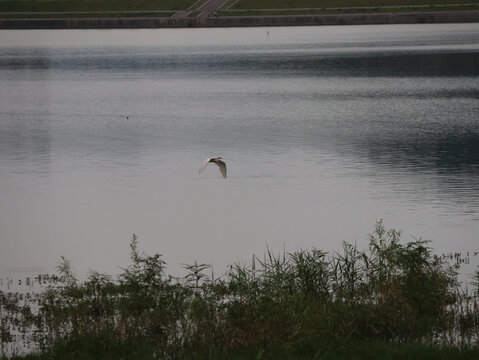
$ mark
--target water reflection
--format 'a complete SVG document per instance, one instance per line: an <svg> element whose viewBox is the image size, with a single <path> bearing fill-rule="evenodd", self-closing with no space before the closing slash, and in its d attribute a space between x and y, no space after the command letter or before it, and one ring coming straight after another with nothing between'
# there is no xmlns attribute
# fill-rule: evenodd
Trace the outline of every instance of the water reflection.
<svg viewBox="0 0 479 360"><path fill-rule="evenodd" d="M56 71L95 72L127 75L131 73L140 76L176 76L195 72L195 76L246 76L245 68L250 76L295 76L318 77L331 76L338 77L383 77L426 76L479 76L479 52L475 51L468 52L463 50L450 51L445 49L428 52L415 50L407 51L396 50L383 52L372 48L361 49L361 51L335 52L330 50L326 52L321 48L305 52L301 47L293 51L273 50L248 52L240 47L226 52L217 52L209 48L189 53L175 49L151 48L140 48L133 54L126 48L111 48L106 51L98 48L47 50L42 48L10 50L0 55L0 70L18 70L22 69L41 70L51 69Z"/></svg>
<svg viewBox="0 0 479 360"><path fill-rule="evenodd" d="M62 255L74 254L84 267L99 269L97 263L121 264L120 255L111 253L118 239L125 239L123 259L127 259L127 243L130 233L143 231L156 252L159 238L167 256L175 253L175 265L192 258L205 263L231 253L225 264L234 261L237 254L252 253L266 245L316 246L317 239L352 240L369 232L375 219L388 216L399 222L391 224L419 236L430 236L445 246L453 233L468 245L474 244L479 216L479 126L477 115L479 62L478 33L472 30L459 32L422 30L402 40L400 25L389 33L370 32L357 42L352 28L337 27L319 35L316 29L285 29L272 32L271 43L251 36L252 29L243 29L236 43L174 45L170 42L137 45L136 41L108 46L54 44L4 47L0 53L0 188L3 200L0 209L0 259L5 267L50 266ZM196 177L203 158L221 154L231 165L227 181L216 183L217 174ZM35 256L14 258L2 254L19 254L28 247L31 254L44 254L45 262L34 261ZM277 31L292 35L287 42L276 41ZM211 215L217 219L218 226L208 226ZM119 38L131 32L117 32Z"/></svg>
<svg viewBox="0 0 479 360"><path fill-rule="evenodd" d="M28 172L33 170L29 167L33 167L42 172L48 171L48 166L51 161L50 153L51 149L51 135L47 125L44 125L45 119L37 118L32 121L41 123L33 127L22 122L17 122L15 126L11 126L7 129L3 128L0 132L0 157L5 158L17 166L17 171L21 171L24 167L28 168Z"/></svg>
<svg viewBox="0 0 479 360"><path fill-rule="evenodd" d="M48 70L49 58L47 50L36 49L30 59L20 65L14 60L7 60L8 75L1 78L0 96L2 103L0 110L0 157L11 161L20 169L33 167L39 170L46 170L50 162L51 144L52 138L51 134L49 105L52 100L48 80ZM35 71L39 62L45 71ZM32 78L33 82L24 79L24 74ZM0 69L0 74L5 74L4 69Z"/></svg>

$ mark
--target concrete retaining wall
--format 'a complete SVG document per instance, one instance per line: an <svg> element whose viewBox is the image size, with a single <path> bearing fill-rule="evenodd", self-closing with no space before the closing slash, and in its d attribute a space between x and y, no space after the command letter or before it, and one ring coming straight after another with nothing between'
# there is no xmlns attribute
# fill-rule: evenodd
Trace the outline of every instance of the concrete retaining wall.
<svg viewBox="0 0 479 360"><path fill-rule="evenodd" d="M227 17L191 18L94 18L62 19L0 19L0 29L117 29L140 28L176 28L199 27L236 27L273 26L305 26L328 25L350 25L428 23L454 23L479 22L479 11L458 11L456 12L431 12L409 13L386 13L364 14L318 15L283 16L249 16Z"/></svg>

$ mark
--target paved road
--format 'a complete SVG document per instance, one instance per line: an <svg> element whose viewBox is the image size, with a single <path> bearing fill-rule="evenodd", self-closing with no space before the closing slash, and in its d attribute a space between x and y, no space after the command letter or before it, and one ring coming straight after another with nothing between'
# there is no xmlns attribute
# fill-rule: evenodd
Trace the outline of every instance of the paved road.
<svg viewBox="0 0 479 360"><path fill-rule="evenodd" d="M203 5L198 8L199 11L201 11L200 15L197 17L207 17L211 15L220 9L228 0L207 0Z"/></svg>
<svg viewBox="0 0 479 360"><path fill-rule="evenodd" d="M192 12L198 13L197 17L209 17L221 8L225 4L231 0L199 0L192 6L188 10L184 10L178 11L171 17L176 18L181 18L189 16Z"/></svg>

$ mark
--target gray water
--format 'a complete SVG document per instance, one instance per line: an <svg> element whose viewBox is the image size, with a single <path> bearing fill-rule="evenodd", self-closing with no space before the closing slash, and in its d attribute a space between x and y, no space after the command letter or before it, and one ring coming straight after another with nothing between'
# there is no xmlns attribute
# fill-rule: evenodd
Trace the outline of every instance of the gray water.
<svg viewBox="0 0 479 360"><path fill-rule="evenodd" d="M479 251L479 24L419 25L226 29L28 31L0 31L0 275L53 271L61 256L68 258L80 276L90 269L112 273L129 264L129 242L133 233L138 234L141 251L163 253L171 274L180 273L184 263L211 263L219 273L235 261L249 262L253 253L262 255L267 246L273 251L318 248L334 252L346 240L364 248L377 220L383 219L386 226L402 230L405 242L420 237L431 240L437 253ZM225 181L213 163L200 176L197 171L206 157L222 155L228 166L228 177Z"/></svg>

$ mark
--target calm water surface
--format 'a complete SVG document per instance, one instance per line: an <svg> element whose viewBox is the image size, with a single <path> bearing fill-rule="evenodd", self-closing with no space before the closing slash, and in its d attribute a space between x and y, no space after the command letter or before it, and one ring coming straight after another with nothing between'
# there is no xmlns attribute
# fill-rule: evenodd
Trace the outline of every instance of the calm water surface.
<svg viewBox="0 0 479 360"><path fill-rule="evenodd" d="M377 220L383 218L386 226L403 230L404 241L414 236L432 240L437 252L479 250L479 24L423 25L227 29L28 31L0 31L0 275L24 272L52 271L62 255L69 259L80 275L91 269L113 273L128 265L130 237L137 233L142 251L163 253L171 273L181 273L182 263L210 263L220 272L235 260L248 261L253 253L261 255L267 246L275 251L314 247L337 251L342 241L352 241L364 248ZM213 164L199 177L198 169L205 157L223 155L228 165L228 180L223 180Z"/></svg>

